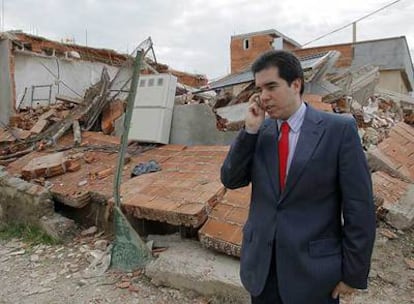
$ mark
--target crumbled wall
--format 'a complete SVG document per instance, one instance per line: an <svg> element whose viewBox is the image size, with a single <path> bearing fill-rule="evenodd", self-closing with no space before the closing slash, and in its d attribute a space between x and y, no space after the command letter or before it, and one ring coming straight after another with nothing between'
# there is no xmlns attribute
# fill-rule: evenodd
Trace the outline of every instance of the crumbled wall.
<svg viewBox="0 0 414 304"><path fill-rule="evenodd" d="M51 216L54 212L54 205L51 198L51 195L48 190L40 186L29 183L19 178L11 176L5 169L3 166L0 166L0 222L21 222L34 225L39 225L41 216Z"/></svg>

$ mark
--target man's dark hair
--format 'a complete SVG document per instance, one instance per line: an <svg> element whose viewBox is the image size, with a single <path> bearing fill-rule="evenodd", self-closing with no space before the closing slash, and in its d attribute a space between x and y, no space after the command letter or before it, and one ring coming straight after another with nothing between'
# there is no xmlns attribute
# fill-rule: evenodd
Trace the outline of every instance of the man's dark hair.
<svg viewBox="0 0 414 304"><path fill-rule="evenodd" d="M302 95L304 91L304 77L302 68L299 59L292 53L287 51L279 50L271 50L261 55L257 58L253 64L251 69L254 75L259 72L268 68L273 67L278 68L279 76L287 82L289 86L296 79L300 79L301 83L300 95Z"/></svg>

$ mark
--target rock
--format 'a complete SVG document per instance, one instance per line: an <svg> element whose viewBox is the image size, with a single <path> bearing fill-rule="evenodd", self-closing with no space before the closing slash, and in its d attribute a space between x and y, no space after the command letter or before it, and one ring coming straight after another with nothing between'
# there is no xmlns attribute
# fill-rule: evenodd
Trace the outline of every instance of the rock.
<svg viewBox="0 0 414 304"><path fill-rule="evenodd" d="M368 148L370 145L374 145L375 147L379 142L379 138L380 140L378 133L374 128L369 127L365 129L365 132L363 136L363 141Z"/></svg>
<svg viewBox="0 0 414 304"><path fill-rule="evenodd" d="M38 262L40 258L39 257L39 256L35 254L31 256L30 259L31 262Z"/></svg>
<svg viewBox="0 0 414 304"><path fill-rule="evenodd" d="M96 261L97 261L101 260L104 254L104 252L100 250L92 250L87 253L87 257L86 258L88 262L92 264L93 263Z"/></svg>
<svg viewBox="0 0 414 304"><path fill-rule="evenodd" d="M130 282L128 281L124 281L126 282L120 282L116 284L116 288L117 287L121 289L126 289L130 287Z"/></svg>
<svg viewBox="0 0 414 304"><path fill-rule="evenodd" d="M97 240L94 244L94 248L98 250L105 251L109 243L107 240Z"/></svg>
<svg viewBox="0 0 414 304"><path fill-rule="evenodd" d="M43 230L50 236L55 239L61 241L66 241L72 239L75 235L77 227L74 221L54 212L54 214L50 216L43 216L40 220L40 225Z"/></svg>
<svg viewBox="0 0 414 304"><path fill-rule="evenodd" d="M388 238L389 239L395 239L399 237L395 234L395 233L388 229L383 228L379 230L380 234Z"/></svg>
<svg viewBox="0 0 414 304"><path fill-rule="evenodd" d="M10 253L10 256L16 256L25 254L26 251L24 249Z"/></svg>
<svg viewBox="0 0 414 304"><path fill-rule="evenodd" d="M129 291L132 292L138 293L140 290L138 287L131 284L130 285L128 288Z"/></svg>
<svg viewBox="0 0 414 304"><path fill-rule="evenodd" d="M77 285L81 287L87 285L87 281L83 279L82 279L78 281L77 284Z"/></svg>
<svg viewBox="0 0 414 304"><path fill-rule="evenodd" d="M82 245L79 249L79 250L81 253L85 253L90 251L90 249L88 245Z"/></svg>
<svg viewBox="0 0 414 304"><path fill-rule="evenodd" d="M61 275L65 275L69 270L65 268L65 269L62 270L57 274Z"/></svg>
<svg viewBox="0 0 414 304"><path fill-rule="evenodd" d="M404 260L407 265L409 268L414 270L414 260L409 258L405 258Z"/></svg>
<svg viewBox="0 0 414 304"><path fill-rule="evenodd" d="M83 186L89 183L88 182L87 180L83 180L79 182L78 185L79 186Z"/></svg>
<svg viewBox="0 0 414 304"><path fill-rule="evenodd" d="M89 228L85 230L84 229L81 233L81 236L90 236L95 234L98 230L99 229L95 226L93 226Z"/></svg>

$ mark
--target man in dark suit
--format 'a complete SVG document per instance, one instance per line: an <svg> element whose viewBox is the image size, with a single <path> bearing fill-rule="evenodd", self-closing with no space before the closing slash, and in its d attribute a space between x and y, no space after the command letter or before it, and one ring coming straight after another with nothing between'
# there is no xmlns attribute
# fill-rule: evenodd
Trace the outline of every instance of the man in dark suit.
<svg viewBox="0 0 414 304"><path fill-rule="evenodd" d="M245 125L233 143L221 169L221 178L224 185L232 190L252 183L251 203L248 218L243 230L240 273L242 282L251 295L252 303L314 304L339 303L339 296L351 293L355 289L367 289L367 280L375 234L375 210L373 201L371 177L359 138L355 121L352 117L317 111L302 100L304 85L303 72L298 59L291 53L284 51L271 51L259 57L252 66L256 86L259 91L257 101L251 103L246 114Z"/></svg>

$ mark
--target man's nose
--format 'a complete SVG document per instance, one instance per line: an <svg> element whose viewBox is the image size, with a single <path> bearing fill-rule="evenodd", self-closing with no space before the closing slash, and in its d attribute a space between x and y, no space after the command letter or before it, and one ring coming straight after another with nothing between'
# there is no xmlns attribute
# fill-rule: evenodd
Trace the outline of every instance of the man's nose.
<svg viewBox="0 0 414 304"><path fill-rule="evenodd" d="M270 98L269 94L268 94L267 90L262 90L260 94L260 98L262 102L266 103Z"/></svg>

